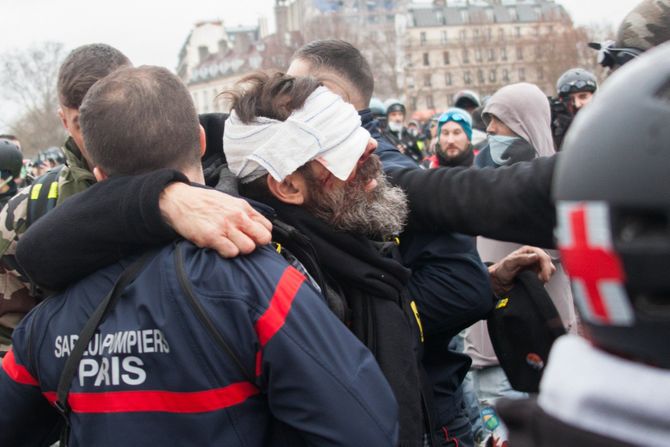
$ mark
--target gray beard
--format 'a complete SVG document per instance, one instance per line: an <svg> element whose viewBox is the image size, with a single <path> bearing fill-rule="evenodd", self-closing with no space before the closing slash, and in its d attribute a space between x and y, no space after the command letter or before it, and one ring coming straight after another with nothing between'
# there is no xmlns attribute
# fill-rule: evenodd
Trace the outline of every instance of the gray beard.
<svg viewBox="0 0 670 447"><path fill-rule="evenodd" d="M310 188L310 199L305 205L310 213L333 226L336 230L358 234L362 234L369 238L381 240L400 233L406 224L409 211L407 199L403 190L390 184L381 170L381 164L377 156L373 155L367 160L354 181L347 182L344 187L325 191L311 172L304 172ZM372 191L366 192L364 188L371 178L376 179L378 184Z"/></svg>

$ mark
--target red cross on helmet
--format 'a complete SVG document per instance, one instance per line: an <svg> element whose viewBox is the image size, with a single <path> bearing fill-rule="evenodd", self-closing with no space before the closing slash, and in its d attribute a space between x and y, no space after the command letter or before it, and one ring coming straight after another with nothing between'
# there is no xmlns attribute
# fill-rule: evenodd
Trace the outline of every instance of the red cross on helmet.
<svg viewBox="0 0 670 447"><path fill-rule="evenodd" d="M575 299L588 336L598 347L622 356L670 369L670 231L670 94L670 44L665 44L646 53L613 74L599 91L590 106L577 116L566 137L555 175L553 192L557 206L558 226L557 237L564 265L571 278Z"/></svg>

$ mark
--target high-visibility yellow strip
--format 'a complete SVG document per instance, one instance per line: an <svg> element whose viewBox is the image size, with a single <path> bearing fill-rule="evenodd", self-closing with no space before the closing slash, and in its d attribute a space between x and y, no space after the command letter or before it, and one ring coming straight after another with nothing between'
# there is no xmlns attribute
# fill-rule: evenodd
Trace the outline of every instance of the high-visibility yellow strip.
<svg viewBox="0 0 670 447"><path fill-rule="evenodd" d="M509 301L509 298L504 298L498 301L500 302L497 303L495 308L498 309L499 309L503 308L507 306Z"/></svg>
<svg viewBox="0 0 670 447"><path fill-rule="evenodd" d="M410 305L416 319L420 332L420 337L422 344L424 341L424 337L422 324L417 307L415 301L411 301Z"/></svg>
<svg viewBox="0 0 670 447"><path fill-rule="evenodd" d="M37 200L39 196L42 187L42 183L38 183L34 185L31 191L31 197L29 197L33 200Z"/></svg>
<svg viewBox="0 0 670 447"><path fill-rule="evenodd" d="M56 181L51 183L49 191L47 198L50 199L54 199L58 198L58 182Z"/></svg>

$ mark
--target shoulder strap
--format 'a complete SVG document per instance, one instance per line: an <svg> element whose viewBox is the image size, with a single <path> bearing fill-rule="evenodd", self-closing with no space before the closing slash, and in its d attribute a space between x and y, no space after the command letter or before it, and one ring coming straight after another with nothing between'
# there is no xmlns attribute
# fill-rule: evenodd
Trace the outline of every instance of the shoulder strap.
<svg viewBox="0 0 670 447"><path fill-rule="evenodd" d="M56 206L59 192L58 185L58 181L59 175L65 165L61 165L52 169L35 180L31 186L27 212L27 228L29 226Z"/></svg>
<svg viewBox="0 0 670 447"><path fill-rule="evenodd" d="M255 375L249 372L244 366L239 356L229 343L226 338L215 326L196 297L192 289L190 281L184 267L184 259L182 251L183 245L183 241L176 244L174 251L174 259L178 281L183 292L197 317L210 334L215 341L229 356L235 364L244 378L251 383L255 383Z"/></svg>
<svg viewBox="0 0 670 447"><path fill-rule="evenodd" d="M65 419L65 426L61 434L60 446L65 447L69 436L69 417L70 409L67 399L72 382L78 370L80 362L84 352L103 318L116 303L126 287L134 281L151 258L156 254L153 250L144 254L123 271L110 291L94 311L81 332L73 350L66 362L60 377L57 389L57 400L55 404L56 408Z"/></svg>

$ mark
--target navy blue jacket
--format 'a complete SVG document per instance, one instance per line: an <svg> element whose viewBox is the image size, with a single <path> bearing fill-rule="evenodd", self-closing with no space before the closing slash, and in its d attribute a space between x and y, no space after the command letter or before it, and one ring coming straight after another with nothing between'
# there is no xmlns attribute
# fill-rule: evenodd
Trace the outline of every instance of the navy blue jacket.
<svg viewBox="0 0 670 447"><path fill-rule="evenodd" d="M459 387L472 361L465 355L448 351L447 346L450 339L464 329L487 316L493 306L493 295L487 270L479 257L472 237L456 233L414 231L410 229L400 236L400 248L403 264L412 271L408 286L410 297L416 301L426 336L423 365L433 385L438 426L446 425L454 418L459 409L460 393ZM368 110L359 112L363 125L377 141L378 145L375 152L381 159L385 172L406 168L421 169L415 161L403 154L381 134L378 123Z"/></svg>
<svg viewBox="0 0 670 447"><path fill-rule="evenodd" d="M488 273L477 252L473 238L458 233L436 232L422 232L410 230L401 235L400 244L403 264L412 270L409 286L411 296L417 302L426 333L449 338L487 315L492 308L493 302L492 293ZM378 123L367 110L360 112L363 125L379 143L375 152L380 158L386 172L401 168L421 169L415 161L398 151L380 132Z"/></svg>
<svg viewBox="0 0 670 447"><path fill-rule="evenodd" d="M84 355L68 396L72 414L71 446L170 445L264 446L268 445L369 446L394 446L397 436L397 406L391 390L371 354L331 312L305 277L267 246L249 255L225 261L212 251L199 249L190 244L185 245L185 267L197 297L218 330L232 343L253 381L246 380L229 356L214 341L193 312L177 281L173 256L174 245L162 248L104 319ZM124 260L89 276L62 293L44 301L27 316L13 333L13 347L4 359L0 375L0 446L43 445L57 433L61 418L52 407L59 377L77 336L92 313L129 261Z"/></svg>

